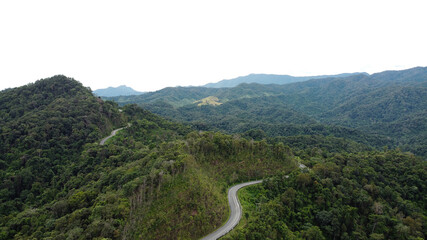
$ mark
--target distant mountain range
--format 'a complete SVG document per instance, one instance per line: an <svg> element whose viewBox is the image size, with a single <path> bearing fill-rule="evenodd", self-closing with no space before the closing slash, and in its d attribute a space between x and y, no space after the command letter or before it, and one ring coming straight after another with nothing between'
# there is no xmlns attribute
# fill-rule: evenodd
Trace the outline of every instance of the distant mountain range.
<svg viewBox="0 0 427 240"><path fill-rule="evenodd" d="M307 81L312 79L335 78L346 77L363 74L364 75L370 75L363 72L361 73L345 73L333 75L308 76L298 77L287 75L263 74L252 74L245 76L238 77L233 79L223 80L216 83L209 83L200 87L213 88L230 88L235 87L241 84L247 83L270 84L277 84L281 85L286 84ZM116 87L110 87L103 89L98 89L92 92L96 95L103 97L114 97L125 96L140 95L146 92L140 92L135 90L130 87L123 85Z"/></svg>
<svg viewBox="0 0 427 240"><path fill-rule="evenodd" d="M312 79L332 78L337 77L345 77L362 74L369 75L366 73L363 72L359 73L346 73L334 75L307 76L298 77L287 75L263 74L252 74L245 76L238 77L233 79L223 80L216 83L208 83L202 87L215 88L228 88L238 86L239 84L246 83L270 84L279 84L279 85L298 82L306 81Z"/></svg>
<svg viewBox="0 0 427 240"><path fill-rule="evenodd" d="M399 146L403 149L419 155L427 156L427 108L427 67L419 67L400 71L387 71L370 75L366 74L351 75L346 77L331 77L281 85L273 84L244 83L232 88L181 87L164 89L137 96L123 96L109 99L117 102L121 105L136 103L153 112L168 118L193 124L202 130L220 130L232 133L239 133L254 129L261 129L270 136L279 136L296 135L304 133L332 135L352 139L365 144L380 146L388 145L392 146ZM199 107L196 103L208 99L216 99L216 104L208 104ZM378 141L363 134L380 136ZM354 130L344 129L348 128L360 131L360 134L348 133ZM387 143L387 139L393 140L394 144Z"/></svg>
<svg viewBox="0 0 427 240"><path fill-rule="evenodd" d="M140 92L135 90L130 87L124 86L126 85L120 85L122 86L114 87L110 87L103 89L98 89L92 92L98 96L109 97L122 96L139 95L144 93L145 92Z"/></svg>
<svg viewBox="0 0 427 240"><path fill-rule="evenodd" d="M199 239L223 225L229 215L225 187L255 179L264 179L263 183L241 191L251 207L244 210L245 225L227 239L277 239L281 238L304 239L426 239L427 149L427 67L420 67L401 71L390 71L369 75L361 74L338 78L334 77L280 85L274 84L243 83L233 88L177 87L138 95L103 98L116 100L121 105L93 96L92 92L76 80L59 75L20 87L0 91L0 239L112 239ZM113 130L127 126L103 146L99 141ZM171 122L151 112L183 123ZM300 163L311 169L300 171Z"/></svg>

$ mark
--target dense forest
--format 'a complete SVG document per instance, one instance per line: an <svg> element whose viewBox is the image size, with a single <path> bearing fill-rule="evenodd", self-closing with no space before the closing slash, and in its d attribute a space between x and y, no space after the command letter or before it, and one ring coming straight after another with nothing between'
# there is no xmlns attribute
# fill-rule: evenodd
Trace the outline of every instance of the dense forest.
<svg viewBox="0 0 427 240"><path fill-rule="evenodd" d="M234 88L170 88L137 96L113 98L109 101L93 96L90 90L74 79L58 76L40 80L22 87L4 90L0 94L0 239L199 239L225 223L229 213L226 196L228 187L237 183L259 179L265 180L262 184L241 190L245 208L242 225L224 238L229 239L424 239L427 234L426 189L427 165L425 160L427 131L426 94L427 69L417 68L405 71L312 80L300 83L281 85L244 84ZM125 127L102 146L99 141L113 130ZM302 162L307 168L298 168Z"/></svg>
<svg viewBox="0 0 427 240"><path fill-rule="evenodd" d="M2 92L1 172L0 239L94 239L99 238L122 239L137 239L141 238L156 239L197 238L212 231L226 219L228 210L225 193L229 185L251 179L259 179L284 171L289 171L296 167L296 162L289 147L279 143L275 144L212 132L196 132L186 126L165 120L134 105L129 105L119 110L114 103L103 101L91 95L90 91L74 80L60 75L22 87ZM125 126L127 122L131 124L104 145L99 145L99 139L115 127ZM30 101L40 97L42 101ZM19 114L10 113L17 110Z"/></svg>
<svg viewBox="0 0 427 240"><path fill-rule="evenodd" d="M309 135L316 135L340 137L348 139L380 149L384 146L397 147L421 156L427 156L427 117L427 68L419 67L401 71L388 71L370 75L365 74L351 75L346 77L314 79L302 82L281 85L269 84L265 85L245 83L233 88L167 88L159 91L137 96L109 98L121 105L129 103L136 103L149 110L170 119L192 124L196 129L222 131L229 133L238 133L258 129L266 133L266 137ZM217 98L220 105L209 105L197 106L196 101L210 96Z"/></svg>
<svg viewBox="0 0 427 240"><path fill-rule="evenodd" d="M427 166L426 162L419 159L410 154L394 151L384 152L362 152L355 154L323 154L315 153L310 155L308 163L309 169L297 170L288 175L280 174L265 180L262 185L249 188L245 190L256 205L246 208L247 225L224 239L423 239L427 236L426 215L427 199L426 192L427 184L426 180Z"/></svg>

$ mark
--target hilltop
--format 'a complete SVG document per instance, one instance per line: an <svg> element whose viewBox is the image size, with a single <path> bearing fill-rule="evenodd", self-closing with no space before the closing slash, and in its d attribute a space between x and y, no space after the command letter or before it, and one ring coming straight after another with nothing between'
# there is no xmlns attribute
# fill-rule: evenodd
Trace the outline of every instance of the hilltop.
<svg viewBox="0 0 427 240"><path fill-rule="evenodd" d="M129 105L120 109L114 102L104 101L92 95L91 91L75 80L64 76L54 76L25 86L0 92L0 167L0 181L2 187L0 193L0 239L41 239L45 238L64 239L94 239L99 238L126 239L174 239L178 238L197 239L221 225L227 216L227 204L225 190L230 184L251 179L260 178L296 168L296 163L291 151L283 145L254 141L213 132L197 132L184 125L168 121L134 105ZM127 126L128 122L130 127L123 129L103 146L98 142L113 129Z"/></svg>

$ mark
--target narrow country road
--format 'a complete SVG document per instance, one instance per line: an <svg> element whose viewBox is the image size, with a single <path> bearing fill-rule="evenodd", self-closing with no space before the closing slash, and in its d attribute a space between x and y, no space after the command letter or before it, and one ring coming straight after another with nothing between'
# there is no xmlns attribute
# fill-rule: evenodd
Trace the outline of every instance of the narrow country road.
<svg viewBox="0 0 427 240"><path fill-rule="evenodd" d="M107 140L116 135L117 132L125 128L125 127L117 129L116 129L112 131L110 135L104 138L100 141L100 145L104 145Z"/></svg>
<svg viewBox="0 0 427 240"><path fill-rule="evenodd" d="M233 229L238 224L240 220L242 215L242 211L240 203L237 196L237 191L241 188L251 185L257 184L262 182L262 180L257 180L259 181L253 181L239 184L232 187L228 190L228 199L230 207L230 216L227 222L223 226L219 228L215 231L201 239L202 240L215 240L223 236Z"/></svg>

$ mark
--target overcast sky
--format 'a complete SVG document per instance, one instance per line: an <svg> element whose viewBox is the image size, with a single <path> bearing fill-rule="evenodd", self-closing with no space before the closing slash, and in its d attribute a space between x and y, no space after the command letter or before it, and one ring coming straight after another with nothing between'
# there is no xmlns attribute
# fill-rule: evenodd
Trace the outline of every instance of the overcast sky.
<svg viewBox="0 0 427 240"><path fill-rule="evenodd" d="M20 86L39 79L61 74L72 77L95 90L109 86L128 85L139 91L153 91L169 86L199 85L254 73L286 74L300 76L354 72L379 72L385 70L396 70L427 65L427 1L360 0L354 1L305 0L291 1L212 0L136 1L76 1L44 0L18 1L0 1L0 89Z"/></svg>

